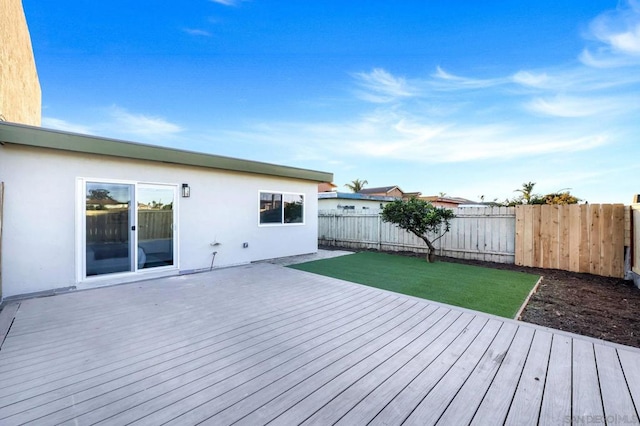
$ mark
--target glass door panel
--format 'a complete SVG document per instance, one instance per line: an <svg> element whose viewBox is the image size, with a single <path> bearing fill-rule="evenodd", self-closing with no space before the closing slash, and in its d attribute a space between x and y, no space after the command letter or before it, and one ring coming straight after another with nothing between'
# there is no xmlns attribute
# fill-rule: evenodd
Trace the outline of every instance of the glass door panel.
<svg viewBox="0 0 640 426"><path fill-rule="evenodd" d="M134 263L132 233L132 202L134 191L134 185L96 182L87 182L85 198L86 246L86 276L91 276L121 272L129 272L134 270Z"/></svg>
<svg viewBox="0 0 640 426"><path fill-rule="evenodd" d="M174 265L174 216L175 186L139 184L137 193L138 245L138 269L142 269Z"/></svg>

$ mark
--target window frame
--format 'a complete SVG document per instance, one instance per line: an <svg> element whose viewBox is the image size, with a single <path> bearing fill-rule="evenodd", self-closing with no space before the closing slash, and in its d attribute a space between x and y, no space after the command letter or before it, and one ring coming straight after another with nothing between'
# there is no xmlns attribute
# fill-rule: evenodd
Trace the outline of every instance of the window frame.
<svg viewBox="0 0 640 426"><path fill-rule="evenodd" d="M301 192L293 192L273 190L258 190L258 217L257 219L259 227L269 227L292 226L304 226L306 223L306 209L305 204L306 194ZM261 223L261 211L262 195L264 194L275 194L281 196L281 217L280 222L269 222ZM285 207L286 203L285 199L287 195L298 196L302 198L302 218L301 222L285 222Z"/></svg>

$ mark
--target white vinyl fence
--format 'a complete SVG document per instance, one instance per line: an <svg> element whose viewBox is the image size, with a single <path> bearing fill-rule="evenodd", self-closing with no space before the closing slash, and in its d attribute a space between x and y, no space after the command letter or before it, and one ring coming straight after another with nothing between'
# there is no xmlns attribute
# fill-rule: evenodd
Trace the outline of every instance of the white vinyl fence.
<svg viewBox="0 0 640 426"><path fill-rule="evenodd" d="M443 237L434 243L437 255L465 259L471 259L503 263L515 263L515 207L466 207L453 210L457 218L452 221L450 231ZM369 210L345 212L340 210L320 210L319 215L319 245L334 246L355 249L372 249L388 251L401 251L428 252L426 244L416 236L394 225L383 221L378 210ZM434 239L439 234L430 236Z"/></svg>

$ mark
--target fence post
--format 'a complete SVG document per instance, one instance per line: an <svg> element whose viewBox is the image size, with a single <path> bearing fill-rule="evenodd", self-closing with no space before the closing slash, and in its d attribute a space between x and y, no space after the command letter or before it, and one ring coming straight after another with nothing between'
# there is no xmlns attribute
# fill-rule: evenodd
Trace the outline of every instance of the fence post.
<svg viewBox="0 0 640 426"><path fill-rule="evenodd" d="M382 217L380 212L377 217L378 217L378 239L377 250L380 251L382 246Z"/></svg>

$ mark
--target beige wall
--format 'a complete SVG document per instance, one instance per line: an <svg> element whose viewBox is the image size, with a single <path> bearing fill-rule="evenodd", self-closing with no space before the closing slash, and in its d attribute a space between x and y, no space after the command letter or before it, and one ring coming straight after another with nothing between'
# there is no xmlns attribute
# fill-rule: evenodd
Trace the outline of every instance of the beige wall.
<svg viewBox="0 0 640 426"><path fill-rule="evenodd" d="M24 13L21 0L0 0L0 120L38 126L41 126L41 91L36 69L29 32Z"/></svg>

